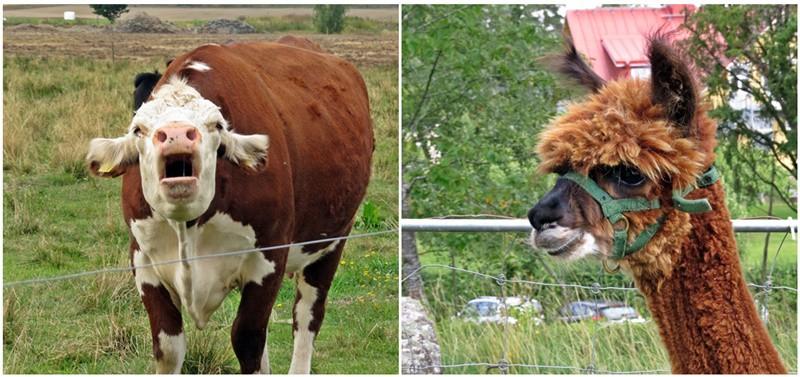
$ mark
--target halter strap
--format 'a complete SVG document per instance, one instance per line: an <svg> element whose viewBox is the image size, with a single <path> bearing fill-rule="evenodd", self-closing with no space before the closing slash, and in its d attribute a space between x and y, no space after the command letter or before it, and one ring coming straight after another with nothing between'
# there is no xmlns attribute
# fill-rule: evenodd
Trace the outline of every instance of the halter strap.
<svg viewBox="0 0 800 377"><path fill-rule="evenodd" d="M613 241L613 259L621 259L642 249L660 229L666 219L665 215L660 216L655 222L649 225L638 234L628 243L629 222L623 213L660 209L660 202L658 198L650 200L641 197L614 199L593 180L587 176L571 171L561 176L575 183L588 193L600 206L605 217L611 224L614 230ZM713 165L699 177L694 185L681 190L674 190L672 196L673 203L678 210L689 213L709 212L712 208L707 198L693 199L688 199L684 197L697 188L704 188L710 186L719 180L720 174Z"/></svg>
<svg viewBox="0 0 800 377"><path fill-rule="evenodd" d="M672 197L673 202L676 208L684 212L691 213L698 213L707 212L712 209L710 204L707 198L691 199L687 199L684 197L697 188L705 188L710 186L719 180L720 175L717 169L712 165L709 169L698 178L694 186L690 186L682 190L674 190Z"/></svg>

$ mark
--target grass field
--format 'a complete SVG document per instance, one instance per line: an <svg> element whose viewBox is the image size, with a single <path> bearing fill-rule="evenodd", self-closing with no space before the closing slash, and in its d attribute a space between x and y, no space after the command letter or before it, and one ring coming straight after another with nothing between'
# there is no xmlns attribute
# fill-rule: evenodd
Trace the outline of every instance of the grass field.
<svg viewBox="0 0 800 377"><path fill-rule="evenodd" d="M145 5L129 5L130 11L122 15L122 20L142 12L157 16L162 19L171 21L206 20L221 18L235 19L241 16L260 17L302 17L311 16L313 12L313 5L276 5L256 4L243 6L234 4L230 5L177 5ZM4 16L8 18L25 17L44 19L63 19L64 11L75 11L78 19L84 19L94 21L98 20L103 21L101 17L94 15L89 5L70 5L41 4L37 5L3 5ZM356 6L348 6L346 15L384 22L397 22L398 6Z"/></svg>
<svg viewBox="0 0 800 377"><path fill-rule="evenodd" d="M111 60L111 45L113 36L116 58L120 61L137 61L136 66L144 70L164 69L166 62L178 55L187 52L191 47L209 43L223 44L232 42L276 40L281 37L295 32L280 32L261 34L201 34L189 33L167 34L118 33L112 35L98 28L86 27L63 28L59 27L36 27L21 25L4 28L4 42L3 51L4 57L36 58L43 57L75 57L87 59L89 66L98 60ZM357 35L345 34L330 35L304 34L319 44L324 50L348 60L360 67L387 66L397 66L397 58L398 40L396 31ZM121 87L127 92L132 79L126 78L126 85ZM99 70L95 67L90 69Z"/></svg>
<svg viewBox="0 0 800 377"><path fill-rule="evenodd" d="M49 34L40 35L42 46L35 46L36 35L27 35L28 51L13 43L18 40L6 35L6 43L16 53L4 55L4 215L4 282L128 265L128 231L122 220L119 203L120 180L89 178L82 160L91 137L116 136L124 132L130 119L132 80L136 73L164 65L161 56L135 60L123 57L112 68L110 61L88 58L89 44L82 53L59 54L57 49L47 50ZM56 283L3 289L3 362L4 373L153 373L152 352L147 317L136 291L130 272L95 275ZM349 241L330 294L326 319L316 343L312 369L313 373L397 373L397 236L393 235ZM397 227L397 74L395 65L376 65L362 59L359 65L369 89L377 142L372 181L355 234ZM239 296L233 291L213 316L206 330L199 332L186 322L188 350L183 373L238 373L238 364L230 346L229 335ZM271 318L269 344L272 371L284 374L288 369L292 351L291 310L294 297L293 283L286 279ZM368 51L369 37L357 47ZM93 38L90 34L74 38Z"/></svg>
<svg viewBox="0 0 800 377"><path fill-rule="evenodd" d="M524 365L510 367L509 372L523 374L554 373L587 373L590 366L598 373L644 371L652 373L670 372L668 357L659 337L657 325L652 321L644 299L637 291L602 291L595 293L588 289L522 284L506 284L503 288L492 279L443 268L432 268L423 271L428 306L433 314L442 353L442 365L458 365L469 363L496 363L502 359L504 349L508 350L507 359L511 364ZM456 317L469 300L481 296L502 296L529 296L539 300L544 308L544 324L538 325L524 316L518 316L520 323L506 329L500 324L477 324L466 322ZM751 288L757 302L766 302L769 312L768 330L786 365L791 370L797 370L797 292L774 288L767 297L759 288ZM559 320L558 308L571 301L589 299L620 300L635 308L648 323L611 325L595 321L566 324ZM545 263L553 274L515 276L520 279L537 282L591 285L596 281L602 286L633 286L630 277L605 274L598 262L589 260L566 264L550 261L543 257L534 259L534 263ZM796 288L796 242L787 237L776 261L775 255L783 234L773 234L770 241L769 263L776 262L773 284ZM764 234L739 234L740 251L744 251L743 264L747 276L758 277ZM533 252L522 244L526 235L510 235L485 234L479 236L484 245L500 249L510 247L509 256ZM422 264L451 264L450 257L430 252L423 239L419 244ZM483 365L446 368L445 373L498 373L497 369L489 370ZM457 258L455 266L497 277L502 271L488 271ZM456 234L436 234L435 237L460 237ZM762 281L747 278L749 282L758 283ZM487 255L493 251L483 250Z"/></svg>
<svg viewBox="0 0 800 377"><path fill-rule="evenodd" d="M158 17L163 21L172 23L185 33L192 33L209 21L215 19L232 19L240 20L252 26L257 34L281 33L304 34L312 34L317 32L313 22L313 6L217 6L157 6L130 6L129 11L120 17L119 23L143 13ZM4 6L4 25L13 31L14 26L41 25L60 27L50 32L64 32L74 30L104 32L110 21L94 14L88 5L12 6ZM343 34L364 36L380 34L395 34L398 28L397 18L398 8L394 6L373 6L365 7L349 6L344 19ZM66 10L76 12L76 20L64 20L63 15Z"/></svg>
<svg viewBox="0 0 800 377"><path fill-rule="evenodd" d="M306 34L317 32L311 15L261 16L247 16L241 15L242 21L252 26L256 33L290 32ZM66 20L62 18L20 17L8 17L4 24L8 26L21 25L47 25L63 27L84 26L106 26L111 23L107 19L85 18L78 18L74 20ZM380 21L368 18L351 16L346 16L344 20L344 27L343 32L353 34L368 34L384 32L392 32L397 30L397 21ZM175 20L173 24L187 32L191 32L206 24L208 19Z"/></svg>

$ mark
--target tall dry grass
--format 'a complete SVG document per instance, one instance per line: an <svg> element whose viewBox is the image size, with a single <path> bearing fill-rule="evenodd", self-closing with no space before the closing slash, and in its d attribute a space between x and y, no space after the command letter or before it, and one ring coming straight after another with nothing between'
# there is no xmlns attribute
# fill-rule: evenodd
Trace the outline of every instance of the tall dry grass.
<svg viewBox="0 0 800 377"><path fill-rule="evenodd" d="M646 306L644 297L637 291L602 290L595 292L589 289L516 283L508 283L501 287L496 281L452 270L431 268L425 271L427 305L433 314L442 353L442 364L457 365L471 363L496 363L504 359L512 364L523 364L529 366L512 366L508 371L515 374L586 373L591 369L599 373L646 371L653 373L670 370L669 358L661 341L658 328ZM512 312L519 322L506 328L503 324L478 324L466 321L457 315L471 299L481 296L499 296L503 295L535 298L543 305L544 322L539 324L528 314ZM766 302L770 313L767 329L788 370L797 370L797 292L773 289ZM559 309L570 302L580 300L606 300L621 301L634 308L646 319L646 323L611 324L604 321L587 320L575 323L563 323ZM574 265L557 265L554 271L567 283L592 286L592 280L580 281L571 274L575 271L595 271L601 274L600 267L589 262L581 262ZM445 373L495 373L496 369L487 371L486 366L465 366L445 369ZM604 281L601 275L598 282L603 286L631 286L624 283ZM764 292L754 288L755 299L765 300ZM541 276L528 278L533 281L548 280ZM493 271L480 271L492 275Z"/></svg>
<svg viewBox="0 0 800 377"><path fill-rule="evenodd" d="M25 174L59 170L79 176L86 176L83 160L89 140L100 135L117 136L125 132L131 112L132 79L142 66L122 62L113 67L86 59L50 57L40 58L16 57L4 60L4 141L4 167L7 171ZM70 72L69 77L65 77L64 72ZM119 83L131 83L126 86Z"/></svg>

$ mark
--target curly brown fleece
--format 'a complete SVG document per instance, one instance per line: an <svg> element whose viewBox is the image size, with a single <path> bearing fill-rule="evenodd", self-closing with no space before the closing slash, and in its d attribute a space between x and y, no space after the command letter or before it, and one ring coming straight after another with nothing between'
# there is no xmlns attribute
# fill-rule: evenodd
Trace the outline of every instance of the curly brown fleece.
<svg viewBox="0 0 800 377"><path fill-rule="evenodd" d="M752 296L742 275L736 245L721 183L699 191L691 197L707 197L715 211L691 215L691 232L679 247L663 245L662 249L674 255L675 266L668 277L657 280L649 280L646 276L633 274L637 284L647 298L648 304L658 325L661 336L670 356L673 373L709 373L744 374L787 373L757 313Z"/></svg>
<svg viewBox="0 0 800 377"><path fill-rule="evenodd" d="M688 198L708 198L712 206L712 212L691 215L676 210L671 203L671 191L693 185L697 177L713 164L716 126L699 103L696 86L686 64L663 38L656 36L650 42L649 55L653 64L651 80L626 79L590 86L595 92L583 102L569 107L566 114L556 119L540 136L537 151L541 159L540 170L545 172L572 170L591 176L595 167L623 165L635 166L653 183L645 197L661 199L662 209L626 213L630 225L629 240L663 214L666 218L664 225L646 247L618 262L631 274L647 300L670 356L674 373L787 373L757 314L752 297L743 278L721 182L689 194ZM580 211L591 215L589 230L599 239L610 239L611 226L600 214L599 205L586 195L582 195ZM575 77L582 82L596 82L583 77Z"/></svg>

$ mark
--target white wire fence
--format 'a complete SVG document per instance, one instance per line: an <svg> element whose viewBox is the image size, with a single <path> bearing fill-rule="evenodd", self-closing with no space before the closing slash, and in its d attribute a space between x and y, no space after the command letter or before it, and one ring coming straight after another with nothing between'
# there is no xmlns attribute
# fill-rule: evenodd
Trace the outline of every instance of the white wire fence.
<svg viewBox="0 0 800 377"><path fill-rule="evenodd" d="M501 374L518 373L619 374L652 374L671 373L666 360L655 368L636 370L614 370L604 367L606 363L598 362L599 347L598 343L603 335L603 329L614 325L604 324L599 321L590 321L590 338L588 342L588 352L579 365L554 365L530 363L531 359L525 355L511 355L509 341L513 337L518 338L518 326L511 323L511 314L501 315L500 334L491 340L499 351L499 357L487 357L481 360L470 360L458 359L458 350L447 350L442 353L447 361L437 365L425 365L420 361L404 362L403 374L436 373L497 373ZM609 294L616 297L624 294L626 303L629 295L635 296L643 303L643 298L636 288L619 283L603 284L604 272L598 266L597 280L591 284L567 282L550 282L509 278L506 261L511 248L505 240L503 246L503 263L498 272L481 271L438 263L425 264L413 271L404 271L401 282L405 283L409 279L426 271L452 273L473 280L485 280L497 288L486 288L491 292L496 292L500 302L507 302L509 287L517 291L520 287L537 288L557 288L578 291L576 295L588 298L597 305L608 298ZM775 284L773 276L778 255L788 237L795 239L797 221L790 220L766 220L738 222L739 228L734 231L755 232L783 232L784 236L774 253L765 279L756 283L749 283L762 319L769 328L769 319L770 297L775 294L790 295L788 302L796 302L797 289L792 280ZM402 231L427 232L530 232L530 226L524 224L525 220L451 219L402 219L401 224ZM440 347L444 350L450 344L443 344L440 336ZM796 316L792 319L796 328ZM569 352L574 350L558 350L562 352ZM738 228L736 219L733 227ZM595 313L600 312L595 305ZM535 338L529 342L536 342Z"/></svg>

